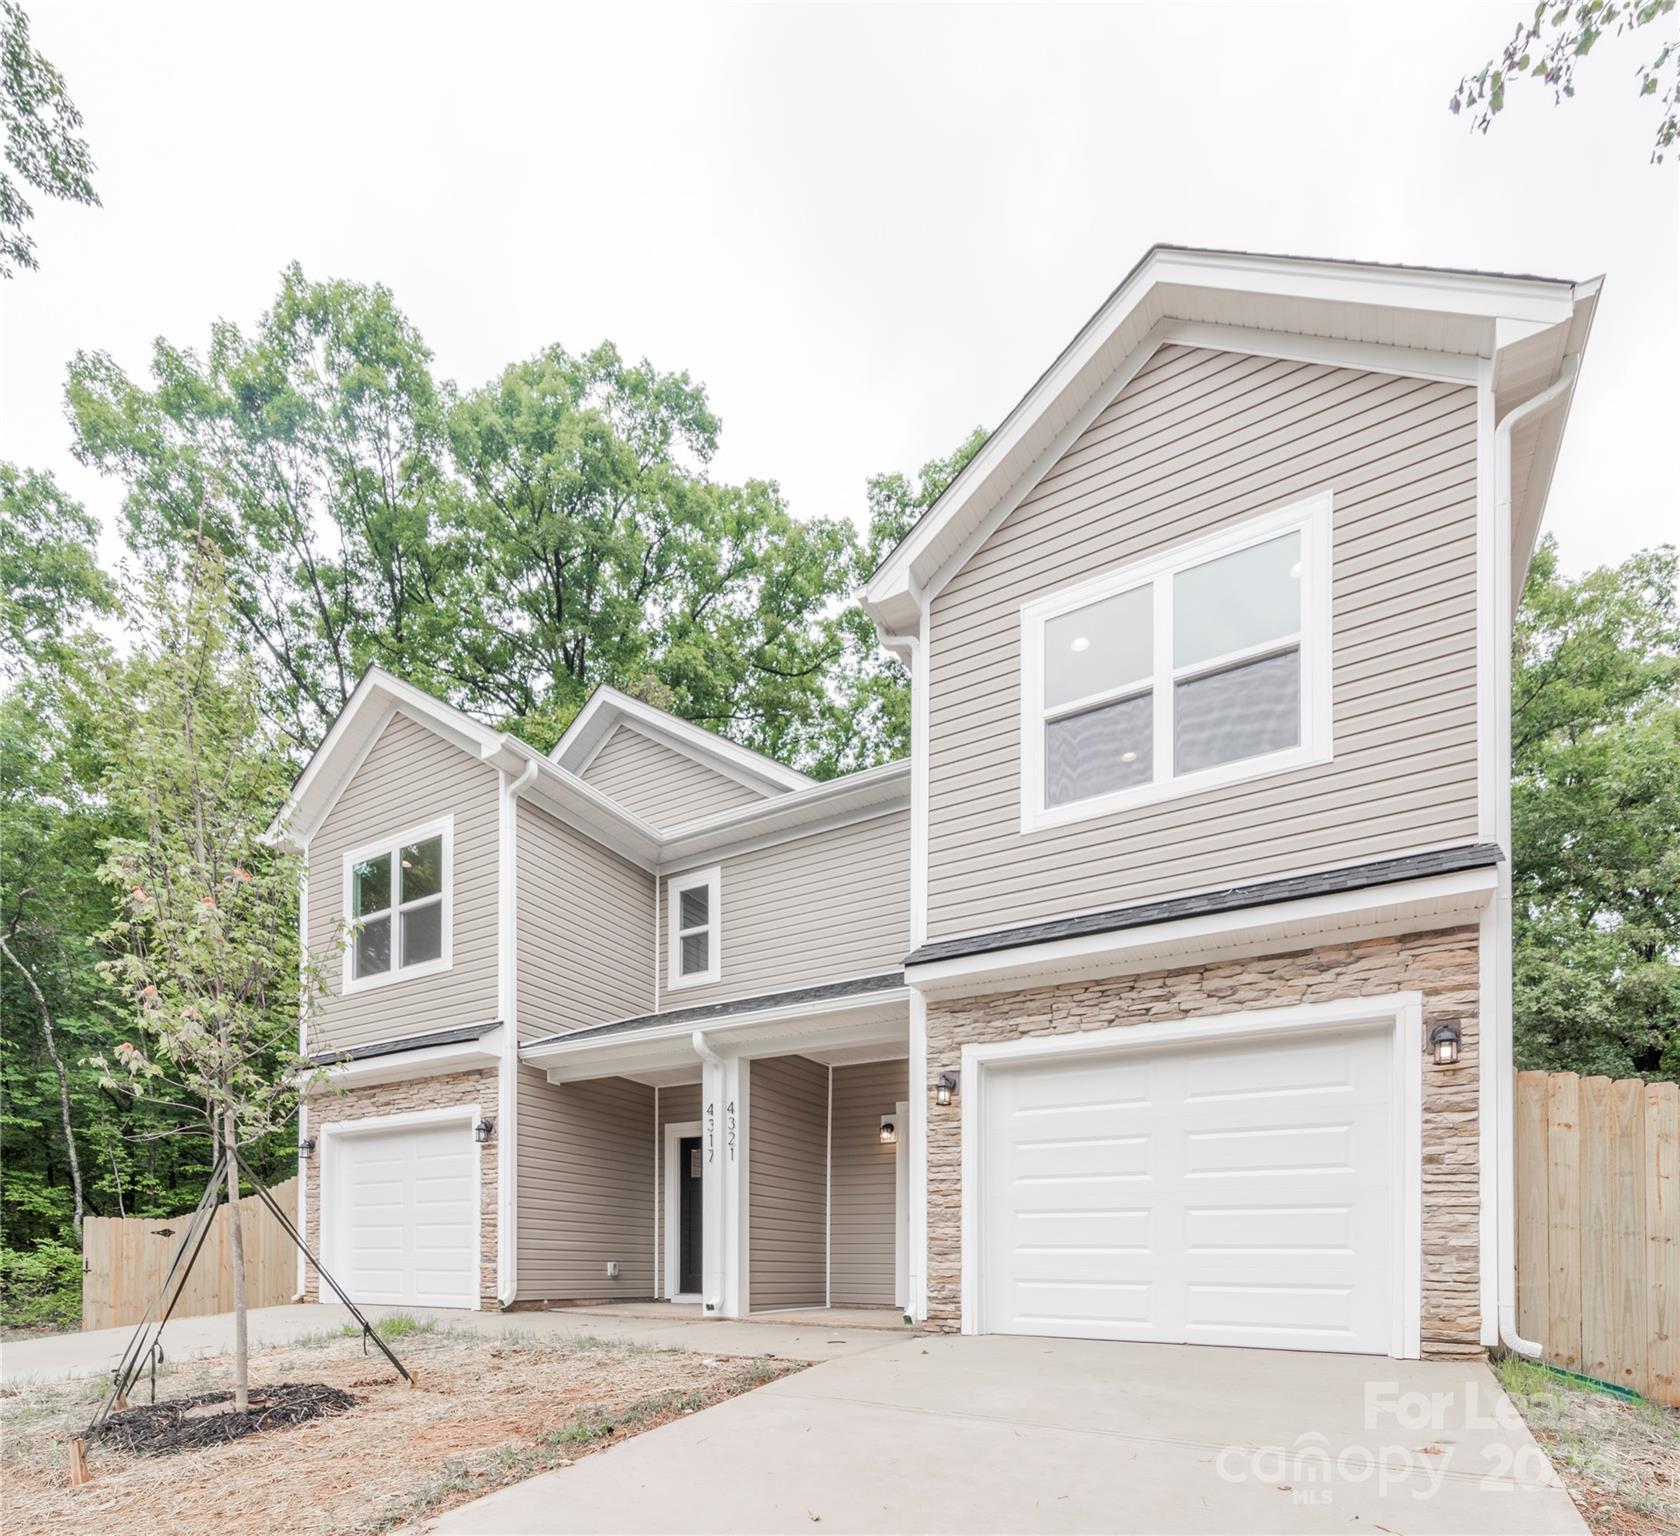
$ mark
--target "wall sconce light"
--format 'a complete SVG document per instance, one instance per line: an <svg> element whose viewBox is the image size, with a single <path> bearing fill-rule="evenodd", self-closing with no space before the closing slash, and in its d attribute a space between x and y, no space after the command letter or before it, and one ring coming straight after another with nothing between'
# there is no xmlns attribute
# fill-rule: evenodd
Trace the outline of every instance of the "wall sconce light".
<svg viewBox="0 0 1680 1536"><path fill-rule="evenodd" d="M958 1089L959 1081L958 1075L953 1073L942 1073L937 1079L935 1085L935 1103L942 1108L951 1105Z"/></svg>
<svg viewBox="0 0 1680 1536"><path fill-rule="evenodd" d="M1441 1066L1448 1066L1456 1063L1460 1058L1461 1035L1460 1023L1456 1020L1448 1020L1434 1026L1429 1034L1429 1045L1434 1064Z"/></svg>
<svg viewBox="0 0 1680 1536"><path fill-rule="evenodd" d="M299 1151L302 1157L306 1159L312 1156L316 1148L317 1143L315 1137L307 1137L299 1141Z"/></svg>
<svg viewBox="0 0 1680 1536"><path fill-rule="evenodd" d="M475 1142L482 1145L488 1143L494 1131L494 1123L488 1119L481 1119L474 1126L474 1136Z"/></svg>
<svg viewBox="0 0 1680 1536"><path fill-rule="evenodd" d="M880 1125L879 1140L882 1145L892 1145L896 1144L898 1137L896 1122L896 1117L892 1115L883 1115L880 1119Z"/></svg>

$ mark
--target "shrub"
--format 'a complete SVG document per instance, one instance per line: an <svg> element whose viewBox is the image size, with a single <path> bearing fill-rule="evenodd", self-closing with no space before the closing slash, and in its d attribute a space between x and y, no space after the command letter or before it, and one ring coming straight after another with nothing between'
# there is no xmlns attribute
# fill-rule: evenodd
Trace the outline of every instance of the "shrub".
<svg viewBox="0 0 1680 1536"><path fill-rule="evenodd" d="M29 1252L0 1248L0 1324L6 1327L72 1329L80 1324L82 1259L76 1248L48 1239Z"/></svg>

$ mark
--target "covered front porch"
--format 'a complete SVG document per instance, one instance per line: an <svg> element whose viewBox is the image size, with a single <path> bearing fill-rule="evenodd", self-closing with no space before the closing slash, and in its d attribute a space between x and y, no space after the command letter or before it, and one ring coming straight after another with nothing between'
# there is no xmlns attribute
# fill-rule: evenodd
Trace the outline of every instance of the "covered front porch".
<svg viewBox="0 0 1680 1536"><path fill-rule="evenodd" d="M900 1325L910 1303L908 1269L910 1098L908 1087L908 998L900 977L890 976L682 1010L530 1042L520 1052L524 1068L540 1070L561 1097L616 1081L652 1093L653 1176L646 1217L653 1241L652 1294L658 1304L704 1316L818 1322L834 1327Z"/></svg>

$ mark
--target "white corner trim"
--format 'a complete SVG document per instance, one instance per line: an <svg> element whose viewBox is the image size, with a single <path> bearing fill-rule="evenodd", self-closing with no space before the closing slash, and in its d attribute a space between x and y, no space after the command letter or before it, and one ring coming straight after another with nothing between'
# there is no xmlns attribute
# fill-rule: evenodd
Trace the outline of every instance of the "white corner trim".
<svg viewBox="0 0 1680 1536"><path fill-rule="evenodd" d="M323 1123L317 1135L321 1212L319 1253L322 1267L342 1285L348 1283L341 1273L343 1204L332 1199L338 1145L348 1139L389 1131L462 1122L469 1132L481 1117L480 1104L476 1103L423 1109ZM474 1212L469 1294L476 1303L481 1291L481 1256L482 1179L476 1164L472 1180Z"/></svg>
<svg viewBox="0 0 1680 1536"><path fill-rule="evenodd" d="M1422 994L1410 990L1384 995L1175 1021L1117 1026L1097 1031L1025 1037L996 1043L964 1045L961 1055L960 1121L961 1249L961 1330L965 1334L981 1333L984 1299L981 1289L982 1225L987 1217L980 1196L979 1152L988 1071L1054 1058L1098 1055L1223 1040L1299 1037L1302 1033L1385 1026L1392 1033L1390 1164L1399 1198L1393 1202L1392 1252L1396 1261L1390 1355L1411 1360L1421 1355L1422 1199L1421 1133L1424 1056L1422 1037Z"/></svg>
<svg viewBox="0 0 1680 1536"><path fill-rule="evenodd" d="M712 866L665 878L667 944L665 990L669 992L716 983L721 979L722 931L721 866ZM708 938L708 967L703 971L684 975L681 968L682 930L680 920L680 897L684 892L704 887L708 893L708 921L705 928Z"/></svg>
<svg viewBox="0 0 1680 1536"><path fill-rule="evenodd" d="M365 978L354 976L354 935L344 948L340 978L341 996L443 973L453 968L452 947L454 876L453 840L454 816L448 814L384 837L374 838L345 851L342 858L341 912L349 925L356 921L353 910L353 873L356 863L388 852L392 858L392 890L390 914L391 967L387 970ZM400 965L400 930L397 862L403 846L442 836L441 953L435 960L409 966Z"/></svg>
<svg viewBox="0 0 1680 1536"><path fill-rule="evenodd" d="M1020 832L1030 834L1329 761L1333 758L1332 687L1332 494L1329 488L1171 547L1146 559L1134 561L1030 599L1020 606ZM1173 772L1173 582L1178 573L1291 533L1300 534L1302 555L1300 630L1291 643L1298 645L1301 673L1299 743L1294 747L1185 774ZM1116 594L1145 587L1152 590L1153 668L1149 681L1153 704L1153 764L1149 782L1056 806L1046 805L1044 670L1045 626L1055 618Z"/></svg>
<svg viewBox="0 0 1680 1536"><path fill-rule="evenodd" d="M699 1293L680 1292L680 1143L683 1137L702 1137L703 1127L700 1121L687 1122L668 1122L664 1128L663 1189L664 1240L663 1247L663 1293L666 1299L675 1302L697 1302L702 1299Z"/></svg>

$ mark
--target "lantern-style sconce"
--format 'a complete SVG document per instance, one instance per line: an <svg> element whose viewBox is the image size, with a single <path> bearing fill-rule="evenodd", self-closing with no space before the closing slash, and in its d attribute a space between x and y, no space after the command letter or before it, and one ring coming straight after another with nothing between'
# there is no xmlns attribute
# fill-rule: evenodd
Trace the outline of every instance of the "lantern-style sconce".
<svg viewBox="0 0 1680 1536"><path fill-rule="evenodd" d="M1449 1066L1458 1062L1460 1056L1461 1032L1459 1020L1448 1020L1433 1026L1429 1036L1429 1048L1434 1063L1439 1066Z"/></svg>
<svg viewBox="0 0 1680 1536"><path fill-rule="evenodd" d="M947 1107L951 1105L957 1092L959 1083L958 1075L953 1073L942 1073L937 1079L935 1085L935 1103L941 1107Z"/></svg>
<svg viewBox="0 0 1680 1536"><path fill-rule="evenodd" d="M317 1143L315 1137L307 1137L299 1141L299 1153L305 1160L312 1156L316 1148Z"/></svg>
<svg viewBox="0 0 1680 1536"><path fill-rule="evenodd" d="M896 1145L898 1138L898 1134L895 1115L881 1115L880 1122L879 1140L882 1145Z"/></svg>
<svg viewBox="0 0 1680 1536"><path fill-rule="evenodd" d="M474 1134L475 1142L481 1145L489 1142L494 1130L494 1123L488 1119L481 1119L474 1125Z"/></svg>

